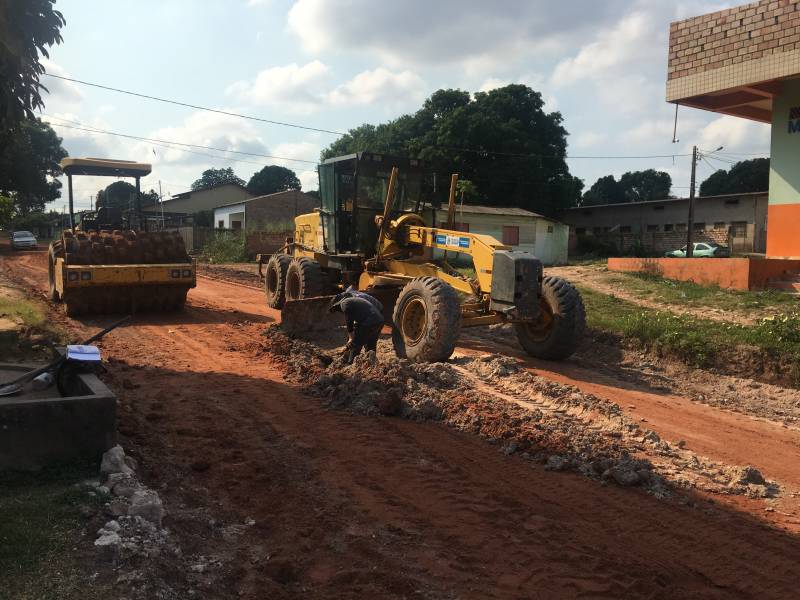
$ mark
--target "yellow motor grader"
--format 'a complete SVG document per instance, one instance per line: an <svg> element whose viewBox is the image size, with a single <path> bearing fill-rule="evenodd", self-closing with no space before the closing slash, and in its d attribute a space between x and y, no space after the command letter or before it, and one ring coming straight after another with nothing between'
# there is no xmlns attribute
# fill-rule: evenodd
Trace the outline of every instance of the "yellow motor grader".
<svg viewBox="0 0 800 600"><path fill-rule="evenodd" d="M152 172L149 164L118 160L67 157L60 162L67 177L70 227L49 246L49 293L51 300L63 302L67 316L87 314L177 310L183 307L189 289L196 286L196 265L186 252L183 240L179 233L166 231L148 231L148 223L141 211L140 178ZM136 191L133 210L124 211L98 202L97 210L82 213L80 224L76 225L74 212L72 178L77 175L94 176L127 177L135 179Z"/></svg>
<svg viewBox="0 0 800 600"><path fill-rule="evenodd" d="M455 349L462 327L512 323L522 347L532 356L547 359L564 359L574 353L585 328L584 306L578 291L563 278L544 276L541 262L530 253L514 250L488 235L456 231L454 225L457 174L451 177L446 227L436 227L434 207L426 201L426 173L421 161L365 152L326 160L319 167L321 209L296 217L294 237L275 255L258 257L259 269L266 263L265 288L268 306L282 309L282 324L290 332L297 332L331 319L325 313L332 294L351 286L377 296L385 305L396 354L415 362L446 361ZM450 265L448 255L471 259L475 277L466 277ZM433 225L427 225L423 216L427 212Z"/></svg>

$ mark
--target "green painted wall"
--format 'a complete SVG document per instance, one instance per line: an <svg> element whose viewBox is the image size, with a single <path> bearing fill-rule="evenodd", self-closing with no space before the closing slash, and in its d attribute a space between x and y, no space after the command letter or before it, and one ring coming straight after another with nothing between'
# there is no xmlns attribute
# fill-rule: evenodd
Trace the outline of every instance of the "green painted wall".
<svg viewBox="0 0 800 600"><path fill-rule="evenodd" d="M771 165L769 187L769 205L800 203L800 118L791 122L797 129L795 133L790 133L790 109L800 106L800 80L784 82L782 92L773 102L773 114L771 148Z"/></svg>

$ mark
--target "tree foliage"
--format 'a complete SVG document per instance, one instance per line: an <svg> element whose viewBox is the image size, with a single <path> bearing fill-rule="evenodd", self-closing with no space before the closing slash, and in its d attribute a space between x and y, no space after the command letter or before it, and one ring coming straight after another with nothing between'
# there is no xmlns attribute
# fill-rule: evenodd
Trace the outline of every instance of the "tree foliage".
<svg viewBox="0 0 800 600"><path fill-rule="evenodd" d="M714 173L701 184L699 192L701 196L755 192L763 192L769 190L769 180L770 162L768 158L758 158L737 162L729 171L719 170Z"/></svg>
<svg viewBox="0 0 800 600"><path fill-rule="evenodd" d="M265 167L253 175L247 185L247 190L256 195L264 195L284 191L301 189L301 184L294 171L282 166L271 165Z"/></svg>
<svg viewBox="0 0 800 600"><path fill-rule="evenodd" d="M46 71L40 61L40 56L49 57L47 48L62 41L59 29L66 23L61 13L53 9L53 0L1 0L0 5L0 129L14 129L24 120L34 118L33 110L44 107L40 92L44 87L39 81L39 77Z"/></svg>
<svg viewBox="0 0 800 600"><path fill-rule="evenodd" d="M54 178L62 173L58 162L67 155L61 144L61 140L49 125L38 119L24 119L17 128L0 131L0 192L13 199L16 214L25 215L32 211L42 211L46 203L57 199L60 195L61 183Z"/></svg>
<svg viewBox="0 0 800 600"><path fill-rule="evenodd" d="M245 181L234 174L232 167L217 169L213 168L203 171L201 177L192 183L191 190L194 191L218 186L229 183L245 186Z"/></svg>
<svg viewBox="0 0 800 600"><path fill-rule="evenodd" d="M476 201L492 205L515 206L550 214L560 208L573 205L579 198L583 182L570 174L566 162L567 131L563 127L561 114L557 112L545 113L541 94L524 85L514 84L486 92L478 92L471 96L469 92L452 89L437 90L418 111L379 125L365 124L351 130L322 151L322 159L362 151L369 151L421 158L445 180L451 172L458 172L460 176L473 182L477 190Z"/></svg>
<svg viewBox="0 0 800 600"><path fill-rule="evenodd" d="M671 177L668 173L651 169L641 171L625 172L618 182L612 174L600 178L583 194L582 205L597 205L654 200L668 198L672 184Z"/></svg>
<svg viewBox="0 0 800 600"><path fill-rule="evenodd" d="M11 223L15 213L13 200L9 196L0 195L0 228L7 228Z"/></svg>

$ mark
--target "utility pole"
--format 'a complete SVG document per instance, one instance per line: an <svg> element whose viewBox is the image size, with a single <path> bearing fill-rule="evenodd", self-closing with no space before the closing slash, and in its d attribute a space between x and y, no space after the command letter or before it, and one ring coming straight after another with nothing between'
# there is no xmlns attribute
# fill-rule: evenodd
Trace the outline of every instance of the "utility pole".
<svg viewBox="0 0 800 600"><path fill-rule="evenodd" d="M93 198L94 198L92 194L89 195L90 201L90 211L94 210L93 207Z"/></svg>
<svg viewBox="0 0 800 600"><path fill-rule="evenodd" d="M161 209L162 224L161 227L163 231L165 227L164 223L165 223L164 215L163 200L162 192L161 181L162 180L159 180L159 202Z"/></svg>
<svg viewBox="0 0 800 600"><path fill-rule="evenodd" d="M698 154L697 145L693 146L691 172L689 200L689 207L687 227L687 237L686 258L693 258L693 236L694 214L695 187L696 175L696 168L698 160Z"/></svg>

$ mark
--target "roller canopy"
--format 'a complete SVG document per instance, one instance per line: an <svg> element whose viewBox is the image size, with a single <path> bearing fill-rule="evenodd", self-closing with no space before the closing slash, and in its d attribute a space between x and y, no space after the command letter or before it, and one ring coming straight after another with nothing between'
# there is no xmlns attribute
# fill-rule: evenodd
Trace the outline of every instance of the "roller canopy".
<svg viewBox="0 0 800 600"><path fill-rule="evenodd" d="M132 161L100 159L96 158L75 158L70 157L62 159L60 166L66 175L73 175L109 176L116 177L143 177L151 173L151 164L139 163Z"/></svg>

